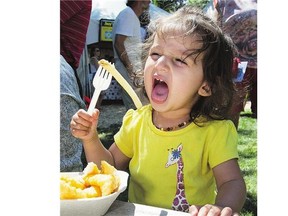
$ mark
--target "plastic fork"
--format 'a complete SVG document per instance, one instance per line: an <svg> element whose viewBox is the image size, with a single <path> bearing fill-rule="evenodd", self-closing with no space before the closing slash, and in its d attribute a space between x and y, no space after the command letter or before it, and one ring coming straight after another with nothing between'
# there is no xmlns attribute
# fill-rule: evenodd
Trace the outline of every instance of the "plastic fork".
<svg viewBox="0 0 288 216"><path fill-rule="evenodd" d="M101 91L108 89L112 79L112 77L111 73L110 73L101 66L100 65L93 79L93 85L95 89L87 112L91 115L95 107Z"/></svg>

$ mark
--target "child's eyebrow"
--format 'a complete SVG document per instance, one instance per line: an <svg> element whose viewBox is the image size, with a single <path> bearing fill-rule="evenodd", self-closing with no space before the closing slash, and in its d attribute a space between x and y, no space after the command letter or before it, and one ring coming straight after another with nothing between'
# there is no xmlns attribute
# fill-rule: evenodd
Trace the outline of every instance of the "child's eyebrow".
<svg viewBox="0 0 288 216"><path fill-rule="evenodd" d="M158 44L154 45L153 44L150 48L150 50L155 49L162 49L162 47Z"/></svg>
<svg viewBox="0 0 288 216"><path fill-rule="evenodd" d="M192 60L195 63L200 61L204 58L203 57L202 51L201 53L199 49L194 49L192 50L187 50L184 54L183 52L183 57L185 58L181 59L184 61L188 59Z"/></svg>

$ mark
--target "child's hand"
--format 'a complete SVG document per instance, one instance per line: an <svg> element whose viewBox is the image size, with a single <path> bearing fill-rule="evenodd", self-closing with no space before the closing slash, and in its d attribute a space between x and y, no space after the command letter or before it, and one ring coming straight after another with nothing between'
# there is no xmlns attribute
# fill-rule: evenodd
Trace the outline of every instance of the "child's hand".
<svg viewBox="0 0 288 216"><path fill-rule="evenodd" d="M92 116L87 113L87 111L80 109L77 113L73 115L70 125L70 129L72 134L74 137L82 139L83 141L85 140L89 140L91 139L97 135L97 130L96 130L98 123L99 111L98 109L94 109Z"/></svg>
<svg viewBox="0 0 288 216"><path fill-rule="evenodd" d="M227 207L223 208L215 205L207 204L203 206L201 206L191 205L189 209L189 214L190 212L191 216L207 216L205 215L214 216L239 216L239 214L237 213L233 213L231 208L229 207Z"/></svg>

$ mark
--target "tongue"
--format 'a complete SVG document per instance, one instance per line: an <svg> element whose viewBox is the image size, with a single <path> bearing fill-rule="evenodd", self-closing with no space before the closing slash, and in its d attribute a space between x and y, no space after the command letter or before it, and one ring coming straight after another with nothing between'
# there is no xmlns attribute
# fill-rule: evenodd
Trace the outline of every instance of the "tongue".
<svg viewBox="0 0 288 216"><path fill-rule="evenodd" d="M152 99L156 102L163 102L167 99L169 90L168 91L168 87L166 83L165 82L161 82L157 84L156 84L152 92Z"/></svg>

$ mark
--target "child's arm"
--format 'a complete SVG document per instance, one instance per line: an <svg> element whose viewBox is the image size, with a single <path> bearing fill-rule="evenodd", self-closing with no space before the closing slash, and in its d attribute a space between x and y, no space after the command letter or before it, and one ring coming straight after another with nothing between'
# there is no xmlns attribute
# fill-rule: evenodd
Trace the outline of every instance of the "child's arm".
<svg viewBox="0 0 288 216"><path fill-rule="evenodd" d="M91 117L85 110L81 109L73 116L70 124L71 132L73 136L82 140L85 152L87 163L92 161L97 164L97 166L101 167L101 160L104 160L118 169L124 169L128 166L129 158L124 155L116 146L117 145L113 144L108 151L101 142L98 135L97 129L99 113L99 110L95 109L94 110Z"/></svg>
<svg viewBox="0 0 288 216"><path fill-rule="evenodd" d="M233 212L240 212L245 202L246 198L246 186L239 167L237 159L233 159L220 164L214 168L213 167L214 178L215 176L218 191L215 203L215 205L224 207L228 207L232 208Z"/></svg>
<svg viewBox="0 0 288 216"><path fill-rule="evenodd" d="M233 215L234 216L238 216L244 204L246 197L246 186L243 178L236 158L228 161L224 162L213 168L214 178L215 176L218 192L216 198L215 205L208 204L204 206L198 206L192 205L189 210L192 216L201 215L216 215L220 215L220 211L222 216L229 216Z"/></svg>

